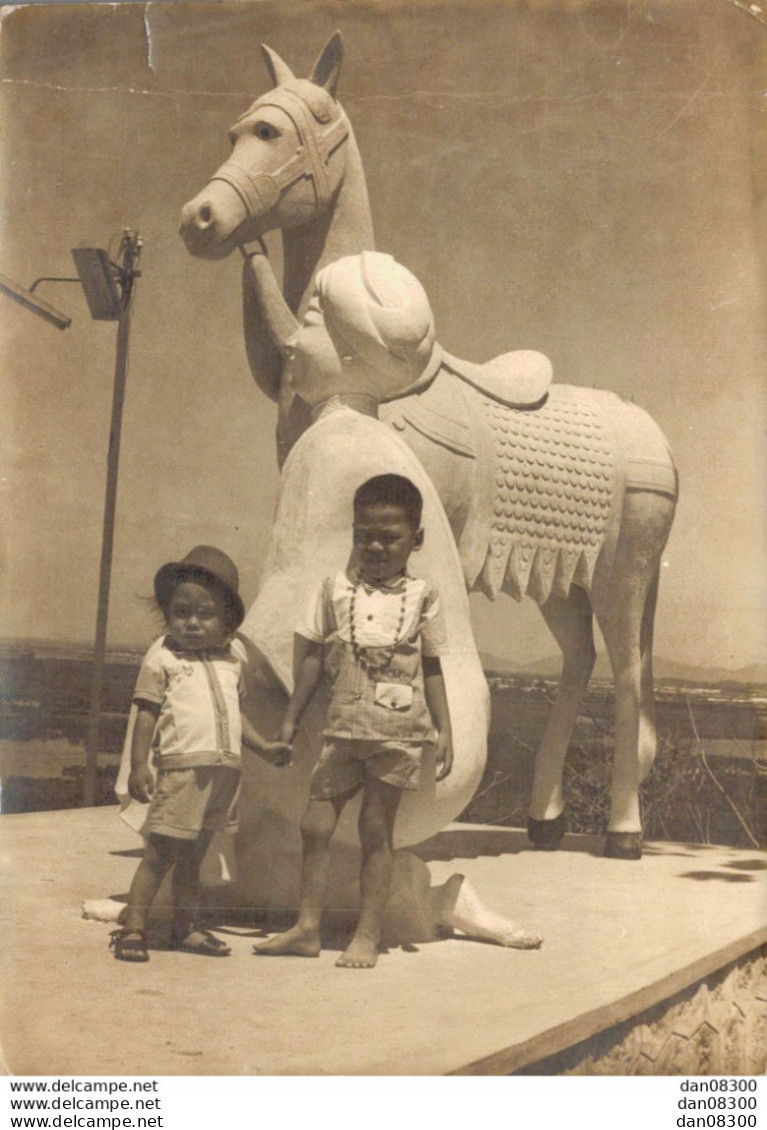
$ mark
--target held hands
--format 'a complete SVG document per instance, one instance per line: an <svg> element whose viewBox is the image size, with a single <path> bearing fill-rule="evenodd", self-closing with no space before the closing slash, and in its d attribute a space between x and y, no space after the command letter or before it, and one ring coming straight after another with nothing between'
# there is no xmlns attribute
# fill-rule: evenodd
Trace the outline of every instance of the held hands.
<svg viewBox="0 0 767 1130"><path fill-rule="evenodd" d="M254 726L250 719L243 715L242 722L243 727L242 736L243 749L249 749L271 765L281 769L293 764L293 749L288 741L281 737L276 739L264 738Z"/></svg>
<svg viewBox="0 0 767 1130"><path fill-rule="evenodd" d="M259 753L264 759L274 766L280 768L292 767L293 763L292 756L292 744L296 726L283 723L279 738L275 740L269 740L261 738L256 743L254 734L244 744Z"/></svg>
<svg viewBox="0 0 767 1130"><path fill-rule="evenodd" d="M274 740L266 739L256 732L252 725L243 718L243 726L242 743L244 748L252 750L273 766L279 768L291 767L293 763L292 756L292 743L296 727L295 723L291 726L284 722L278 738Z"/></svg>
<svg viewBox="0 0 767 1130"><path fill-rule="evenodd" d="M131 798L142 803L148 803L151 799L154 789L154 777L148 765L143 765L142 767L132 769L129 776L128 787L128 791Z"/></svg>
<svg viewBox="0 0 767 1130"><path fill-rule="evenodd" d="M250 732L247 737L243 734L242 742L243 748L256 753L272 765L279 768L290 767L292 763L292 748L290 743L280 740L269 740L256 735Z"/></svg>
<svg viewBox="0 0 767 1130"><path fill-rule="evenodd" d="M276 767L281 768L291 767L293 763L292 758L292 748L289 743L279 740L273 741L265 741L261 752L263 757L270 762Z"/></svg>
<svg viewBox="0 0 767 1130"><path fill-rule="evenodd" d="M437 735L435 746L435 757L436 781L438 782L444 779L451 773L453 762L452 737L449 731L440 731Z"/></svg>

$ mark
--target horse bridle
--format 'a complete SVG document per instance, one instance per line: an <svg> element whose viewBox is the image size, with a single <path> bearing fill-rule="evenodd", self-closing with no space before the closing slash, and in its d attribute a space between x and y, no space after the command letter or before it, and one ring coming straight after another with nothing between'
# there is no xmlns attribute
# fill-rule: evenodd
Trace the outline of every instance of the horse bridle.
<svg viewBox="0 0 767 1130"><path fill-rule="evenodd" d="M279 108L291 119L299 141L298 151L279 168L270 173L251 174L240 165L232 161L225 162L210 179L223 181L233 189L241 199L249 218L255 218L272 209L286 192L301 179L308 178L313 182L317 202L322 207L329 205L332 194L328 165L331 155L348 139L350 128L345 112L339 106L340 116L322 131L317 129L318 117L298 92L286 86L280 86L249 109L243 117L250 117L255 110L268 106Z"/></svg>

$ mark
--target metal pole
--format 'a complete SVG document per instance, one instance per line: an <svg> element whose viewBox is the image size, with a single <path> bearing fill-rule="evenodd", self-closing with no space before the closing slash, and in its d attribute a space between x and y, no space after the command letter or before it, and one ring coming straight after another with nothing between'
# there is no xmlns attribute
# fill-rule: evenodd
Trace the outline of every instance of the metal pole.
<svg viewBox="0 0 767 1130"><path fill-rule="evenodd" d="M90 709L86 745L86 759L84 789L84 806L91 806L95 804L96 781L109 600L122 418L127 370L129 339L135 267L140 253L140 241L135 233L125 232L123 246L123 311L118 321L118 327L112 408L107 465L107 477L102 539L96 630L95 636Z"/></svg>

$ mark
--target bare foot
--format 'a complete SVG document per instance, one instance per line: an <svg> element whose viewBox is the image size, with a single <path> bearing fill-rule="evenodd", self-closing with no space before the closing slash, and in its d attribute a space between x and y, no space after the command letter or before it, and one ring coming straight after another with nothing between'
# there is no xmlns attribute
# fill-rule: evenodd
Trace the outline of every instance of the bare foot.
<svg viewBox="0 0 767 1130"><path fill-rule="evenodd" d="M454 926L463 932L469 937L494 942L508 948L515 948L528 950L540 948L544 939L539 935L524 928L491 912L487 912L483 917L483 921L472 920L467 922L457 915L454 916Z"/></svg>
<svg viewBox="0 0 767 1130"><path fill-rule="evenodd" d="M511 948L528 949L536 949L540 948L543 942L543 938L539 934L532 933L523 928L517 928L510 931L505 931L493 940L499 941L501 945Z"/></svg>
<svg viewBox="0 0 767 1130"><path fill-rule="evenodd" d="M434 889L434 913L437 922L452 929L457 929L469 937L495 942L505 947L524 949L539 949L543 941L541 936L502 916L484 905L475 890L463 875L453 874L442 887Z"/></svg>
<svg viewBox="0 0 767 1130"><path fill-rule="evenodd" d="M318 957L321 947L319 932L315 930L307 930L297 925L296 926L263 942L254 944L253 953L257 955L294 955L306 957Z"/></svg>
<svg viewBox="0 0 767 1130"><path fill-rule="evenodd" d="M354 937L344 953L336 962L336 966L352 968L371 968L376 965L378 955L377 942L367 937Z"/></svg>

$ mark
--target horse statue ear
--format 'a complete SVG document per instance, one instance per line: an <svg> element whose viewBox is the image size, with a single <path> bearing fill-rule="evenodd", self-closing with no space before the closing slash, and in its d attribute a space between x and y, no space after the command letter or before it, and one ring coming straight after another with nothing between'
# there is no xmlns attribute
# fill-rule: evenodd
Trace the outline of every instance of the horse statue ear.
<svg viewBox="0 0 767 1130"><path fill-rule="evenodd" d="M295 76L291 70L276 52L265 44L261 44L261 48L267 69L273 84L276 87L282 85L295 78Z"/></svg>
<svg viewBox="0 0 767 1130"><path fill-rule="evenodd" d="M316 62L308 80L324 88L331 96L335 97L342 64L344 56L343 40L340 32L336 31L328 41Z"/></svg>

